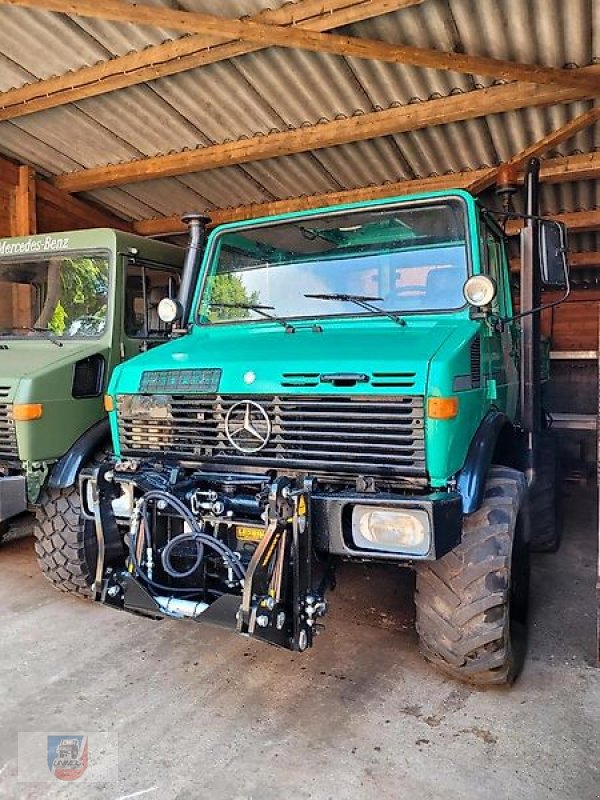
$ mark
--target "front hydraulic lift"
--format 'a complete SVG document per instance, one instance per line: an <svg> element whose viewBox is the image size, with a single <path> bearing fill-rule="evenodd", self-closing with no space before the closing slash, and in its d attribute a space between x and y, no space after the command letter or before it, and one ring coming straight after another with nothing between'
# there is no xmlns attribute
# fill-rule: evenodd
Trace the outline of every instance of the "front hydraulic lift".
<svg viewBox="0 0 600 800"><path fill-rule="evenodd" d="M310 482L300 484L284 477L275 479L268 485L268 500L264 509L265 531L246 569L241 595L225 592L215 599L185 600L165 596L164 590L159 596L143 577L124 564L123 550L112 507L119 475L114 470L103 467L82 475L82 495L88 498L88 520L94 523L98 547L96 576L92 591L95 600L130 612L158 619L166 616L185 617L236 630L240 633L287 649L302 651L312 646L318 618L326 612L326 605L319 592L314 592L312 564L313 554L310 514ZM202 521L211 524L224 522L207 513Z"/></svg>
<svg viewBox="0 0 600 800"><path fill-rule="evenodd" d="M242 600L238 615L238 631L290 649L302 651L313 644L316 619L325 613L325 602L312 591L312 540L310 520L310 494L308 488L294 489L286 479L276 479L271 486L269 494L266 533L256 549L247 571Z"/></svg>

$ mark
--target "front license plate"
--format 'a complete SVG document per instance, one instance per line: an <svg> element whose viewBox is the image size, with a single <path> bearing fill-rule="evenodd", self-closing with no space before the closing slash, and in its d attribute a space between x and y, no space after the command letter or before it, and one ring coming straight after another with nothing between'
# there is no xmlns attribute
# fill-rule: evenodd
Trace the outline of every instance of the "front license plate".
<svg viewBox="0 0 600 800"><path fill-rule="evenodd" d="M238 526L236 528L236 536L238 540L245 541L260 541L265 536L265 529L260 527Z"/></svg>

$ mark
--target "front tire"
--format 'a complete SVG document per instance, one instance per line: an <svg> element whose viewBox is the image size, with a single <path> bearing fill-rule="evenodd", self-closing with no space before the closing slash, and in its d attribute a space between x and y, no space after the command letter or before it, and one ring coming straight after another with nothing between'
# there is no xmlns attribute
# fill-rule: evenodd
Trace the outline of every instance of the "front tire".
<svg viewBox="0 0 600 800"><path fill-rule="evenodd" d="M420 565L417 572L417 628L421 649L426 659L447 673L460 680L484 685L512 683L520 671L525 656L529 571L528 548L524 533L522 508L526 491L526 482L523 474L507 467L492 466L489 471L481 507L474 513L464 518L462 541L456 548L438 561Z"/></svg>
<svg viewBox="0 0 600 800"><path fill-rule="evenodd" d="M81 517L81 508L78 487L74 486L59 490L44 490L40 499L40 505L36 512L36 521L34 532L36 540L35 549L39 565L46 578L59 590L87 597L91 594L90 588L94 578L97 555L97 543L93 523Z"/></svg>

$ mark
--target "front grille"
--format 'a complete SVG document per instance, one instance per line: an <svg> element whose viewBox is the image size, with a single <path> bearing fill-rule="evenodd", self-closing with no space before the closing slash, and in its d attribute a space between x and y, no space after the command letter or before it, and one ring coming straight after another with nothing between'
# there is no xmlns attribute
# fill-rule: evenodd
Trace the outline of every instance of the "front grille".
<svg viewBox="0 0 600 800"><path fill-rule="evenodd" d="M15 426L12 414L12 408L10 404L0 402L0 459L18 459L18 451Z"/></svg>
<svg viewBox="0 0 600 800"><path fill-rule="evenodd" d="M206 463L249 465L286 470L306 470L318 474L338 473L371 476L386 476L395 480L404 476L414 479L426 477L424 447L424 413L423 398L414 396L379 397L351 396L251 396L164 395L159 398L147 395L123 396L118 397L118 421L122 455L137 457L159 454L193 464ZM225 427L227 413L234 404L249 400L261 404L273 426L267 443L258 453L240 453L228 440Z"/></svg>

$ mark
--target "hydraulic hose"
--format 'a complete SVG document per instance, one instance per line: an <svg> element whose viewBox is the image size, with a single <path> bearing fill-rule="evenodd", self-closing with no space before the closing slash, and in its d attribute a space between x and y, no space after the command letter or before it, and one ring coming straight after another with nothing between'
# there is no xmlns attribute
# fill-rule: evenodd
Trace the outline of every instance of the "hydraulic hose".
<svg viewBox="0 0 600 800"><path fill-rule="evenodd" d="M205 546L216 552L230 567L238 580L243 581L245 576L245 571L242 565L231 549L221 541L203 532L193 514L181 500L161 490L151 490L142 497L140 511L143 521L143 533L149 548L152 545L148 512L148 505L150 501L161 502L168 506L189 524L191 531L180 534L172 539L164 548L161 560L164 569L171 577L178 578L188 577L198 569L204 556L204 550ZM195 542L197 550L197 556L193 567L183 572L174 569L171 560L172 551L175 546L188 538ZM130 541L129 546L131 559L135 567L145 579L154 585L160 585L148 578L142 569L136 554L135 541Z"/></svg>
<svg viewBox="0 0 600 800"><path fill-rule="evenodd" d="M162 552L161 557L162 566L166 573L172 577L177 578L183 578L188 577L194 573L201 565L204 555L204 545L194 534L186 532L176 536L167 543ZM192 566L186 570L180 571L174 568L171 559L171 555L174 548L178 545L190 540L196 545L196 559Z"/></svg>

